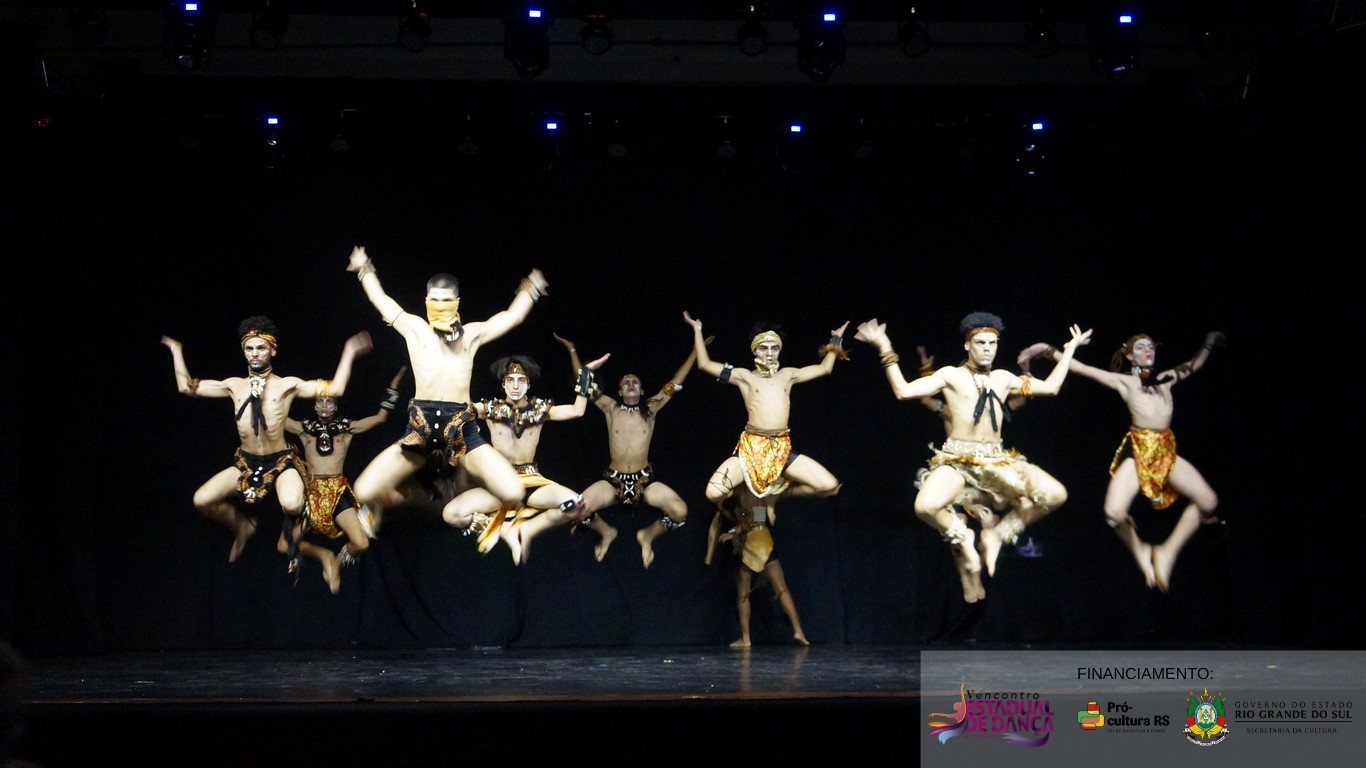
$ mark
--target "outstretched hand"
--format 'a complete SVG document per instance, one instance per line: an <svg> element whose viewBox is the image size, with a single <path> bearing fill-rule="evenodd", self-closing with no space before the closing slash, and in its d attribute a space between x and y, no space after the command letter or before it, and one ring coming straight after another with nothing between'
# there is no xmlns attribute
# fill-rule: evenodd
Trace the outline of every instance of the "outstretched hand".
<svg viewBox="0 0 1366 768"><path fill-rule="evenodd" d="M873 318L860 324L858 327L854 338L879 347L887 343L886 327L886 323L878 323L877 319Z"/></svg>
<svg viewBox="0 0 1366 768"><path fill-rule="evenodd" d="M178 351L182 349L182 343L174 338L165 335L161 337L160 343L166 346L174 352Z"/></svg>
<svg viewBox="0 0 1366 768"><path fill-rule="evenodd" d="M389 389L397 389L403 377L409 368L405 365L401 366L389 385Z"/></svg>
<svg viewBox="0 0 1366 768"><path fill-rule="evenodd" d="M1043 342L1037 342L1026 347L1020 351L1017 357L1017 365L1022 368L1026 368L1032 359L1043 354L1051 348L1051 345Z"/></svg>
<svg viewBox="0 0 1366 768"><path fill-rule="evenodd" d="M607 353L595 360L587 363L584 366L590 370L597 370L610 359L612 353Z"/></svg>
<svg viewBox="0 0 1366 768"><path fill-rule="evenodd" d="M1072 338L1066 343L1075 349L1078 346L1089 344L1092 333L1092 329L1088 329L1083 332L1078 325L1074 324L1070 327L1070 331Z"/></svg>
<svg viewBox="0 0 1366 768"><path fill-rule="evenodd" d="M1226 343L1226 338L1225 334L1219 331L1211 331L1205 336L1204 346L1211 349L1222 346Z"/></svg>
<svg viewBox="0 0 1366 768"><path fill-rule="evenodd" d="M573 342L562 337L556 333L552 332L553 338L567 348L567 350L571 352L576 352L576 348Z"/></svg>
<svg viewBox="0 0 1366 768"><path fill-rule="evenodd" d="M842 325L835 329L831 331L832 336L842 337L849 324L849 321L845 321Z"/></svg>
<svg viewBox="0 0 1366 768"><path fill-rule="evenodd" d="M693 318L686 309L683 313L683 319L693 328L699 332L702 328L702 320Z"/></svg>
<svg viewBox="0 0 1366 768"><path fill-rule="evenodd" d="M371 259L368 255L364 246L358 245L354 246L349 258L349 262L346 270L352 272L357 272L365 266L370 263Z"/></svg>
<svg viewBox="0 0 1366 768"><path fill-rule="evenodd" d="M919 364L922 369L933 367L934 361L934 357L931 355L927 355L925 347L922 345L917 345L916 349L919 359Z"/></svg>

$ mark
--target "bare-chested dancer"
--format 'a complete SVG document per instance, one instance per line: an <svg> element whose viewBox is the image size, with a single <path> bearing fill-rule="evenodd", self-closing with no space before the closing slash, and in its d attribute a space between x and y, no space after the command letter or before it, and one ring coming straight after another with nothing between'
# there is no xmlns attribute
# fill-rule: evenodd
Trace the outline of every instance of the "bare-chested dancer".
<svg viewBox="0 0 1366 768"><path fill-rule="evenodd" d="M583 506L584 500L579 493L542 475L535 459L545 423L578 419L586 412L589 393L594 389L593 372L610 358L608 354L581 367L576 366L575 400L570 404L556 404L550 399L529 397L530 388L541 379L541 367L530 357L519 355L504 356L492 363L491 370L503 388L506 398L477 402L474 409L488 426L491 443L512 462L525 489L519 503L508 509L483 488L472 488L456 497L454 515L460 519L473 514L480 552L488 552L500 538L510 549L515 564L524 564L529 556L529 541L544 528L569 520L568 514Z"/></svg>
<svg viewBox="0 0 1366 768"><path fill-rule="evenodd" d="M407 369L404 365L395 375L374 414L354 420L337 417L337 399L332 392L315 398L315 418L301 421L291 418L286 421L286 431L297 436L303 446L304 458L309 470L306 512L294 537L300 552L317 560L322 567L324 580L333 594L340 592L341 566L355 564L369 548L370 540L358 517L359 509L345 472L345 462L354 436L367 432L385 423L399 401L398 386ZM283 532L276 548L282 553L289 553L289 542ZM329 542L345 538L345 542L336 551ZM311 540L315 536L325 541L321 544Z"/></svg>
<svg viewBox="0 0 1366 768"><path fill-rule="evenodd" d="M1214 331L1206 335L1203 345L1190 360L1165 371L1154 371L1157 344L1149 334L1131 336L1114 354L1108 372L1072 359L1067 363L1069 370L1117 391L1128 410L1131 426L1114 455L1109 470L1111 477L1103 503L1107 521L1136 560L1148 587L1168 591L1172 570L1181 551L1201 525L1217 523L1218 496L1195 466L1177 453L1175 436L1170 427L1174 412L1173 387L1203 367L1213 349L1224 341L1224 334ZM1165 541L1158 546L1142 540L1128 511L1141 492L1156 509L1168 509L1181 495L1190 500ZM1021 364L1040 355L1058 361L1062 354L1047 343L1036 343L1019 354Z"/></svg>
<svg viewBox="0 0 1366 768"><path fill-rule="evenodd" d="M660 535L685 525L688 512L686 503L674 489L655 477L655 470L650 460L650 449L659 413L683 387L683 382L695 364L696 354L694 350L656 395L644 400L641 378L633 373L624 374L619 381L618 400L603 392L597 392L589 397L606 419L610 462L602 477L583 491L584 507L576 512L576 520L597 533L601 538L594 551L596 560L602 563L618 531L597 512L619 504L631 511L641 503L662 511L662 516L636 532L644 567L649 568L654 559L653 543ZM580 367L573 343L556 335L557 339L569 349L576 368Z"/></svg>
<svg viewBox="0 0 1366 768"><path fill-rule="evenodd" d="M259 514L242 511L234 500L252 510L273 492L285 517L283 524L286 530L293 531L305 505L307 465L286 438L286 422L295 397L313 398L328 394L339 396L346 391L355 357L369 352L373 346L369 334L363 331L347 339L333 379L305 379L275 374L272 367L279 345L278 328L270 318L261 315L245 318L238 326L237 337L247 365L247 375L221 379L194 379L188 372L181 342L166 335L160 340L171 352L178 392L191 397L230 398L240 443L233 464L217 472L194 492L193 504L202 515L233 530L235 535L228 560L235 563L259 523ZM292 573L297 574L297 563L292 562Z"/></svg>
<svg viewBox="0 0 1366 768"><path fill-rule="evenodd" d="M792 450L789 425L791 387L829 375L837 359L848 359L841 342L848 321L832 331L829 341L821 347L822 357L819 363L798 367L782 367L778 360L783 340L774 329L757 327L749 345L755 357L753 371L713 361L708 354L702 334L702 322L685 311L682 318L694 329L694 343L698 369L738 388L747 411L747 422L733 453L718 466L709 480L706 489L706 499L719 506L744 484L758 498L785 493L794 496L829 496L838 493L841 484L828 469L810 456Z"/></svg>
<svg viewBox="0 0 1366 768"><path fill-rule="evenodd" d="M959 366L947 366L908 382L902 373L884 324L872 319L859 325L855 338L876 347L895 396L901 401L938 395L944 399L947 439L929 461L930 472L922 480L913 506L918 517L937 531L951 545L965 601L972 604L986 597L981 575L984 564L989 577L993 575L1002 544L1014 544L1023 529L1065 503L1067 490L1058 480L1002 443L1002 427L1010 412L1002 404L1013 396L1052 396L1058 393L1066 376L1066 364L1056 366L1047 378L1040 380L992 368L1004 323L994 314L974 311L959 323L968 359ZM1089 342L1091 331L1071 326L1071 338L1060 353L1062 362L1070 360L1077 346ZM980 536L973 531L955 505L962 507L981 522Z"/></svg>
<svg viewBox="0 0 1366 768"><path fill-rule="evenodd" d="M428 465L464 470L473 481L508 507L519 503L525 488L510 461L487 441L479 428L469 397L474 358L483 343L499 338L521 323L548 287L543 274L534 268L522 281L509 306L483 321L461 322L457 279L445 272L433 276L426 283L425 318L408 312L384 291L373 262L363 246L355 246L346 269L356 273L365 294L385 322L405 339L416 390L407 410L408 422L401 438L377 454L353 483L353 490L363 506L361 518L371 533L379 529L383 507L402 501L401 487ZM451 500L442 511L443 520L454 528L467 529L474 517Z"/></svg>

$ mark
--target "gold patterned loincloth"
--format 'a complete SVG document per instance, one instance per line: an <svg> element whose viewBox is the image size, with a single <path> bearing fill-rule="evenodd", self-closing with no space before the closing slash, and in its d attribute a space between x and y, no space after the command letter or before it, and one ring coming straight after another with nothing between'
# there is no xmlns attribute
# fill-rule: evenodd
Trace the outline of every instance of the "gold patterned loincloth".
<svg viewBox="0 0 1366 768"><path fill-rule="evenodd" d="M791 453L790 430L775 431L770 434L762 434L747 428L740 436L734 452L741 460L747 486L756 497L763 498L767 496L781 494L789 485L782 474L786 467Z"/></svg>
<svg viewBox="0 0 1366 768"><path fill-rule="evenodd" d="M1131 427L1116 449L1109 471L1112 476L1122 461L1126 445L1130 447L1139 481L1140 492L1152 502L1153 509L1166 509L1174 503L1179 494L1167 484L1177 457L1175 436L1171 429L1155 430Z"/></svg>
<svg viewBox="0 0 1366 768"><path fill-rule="evenodd" d="M359 504L352 493L349 483L345 475L314 475L309 483L306 514L310 531L335 539L345 534L336 524L335 517L338 502L345 496L350 498L352 508L359 509Z"/></svg>

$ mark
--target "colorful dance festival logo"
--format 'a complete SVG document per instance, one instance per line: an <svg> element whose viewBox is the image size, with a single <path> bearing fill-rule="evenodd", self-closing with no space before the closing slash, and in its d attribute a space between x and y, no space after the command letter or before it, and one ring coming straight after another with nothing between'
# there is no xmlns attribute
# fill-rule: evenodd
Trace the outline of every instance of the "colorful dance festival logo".
<svg viewBox="0 0 1366 768"><path fill-rule="evenodd" d="M1054 728L1050 702L1037 694L1021 693L1006 694L969 692L964 683L960 683L960 697L953 704L953 712L930 713L930 735L943 744L958 736L966 736L967 741L991 740L996 735L1009 744L1026 747L1040 747L1047 743Z"/></svg>

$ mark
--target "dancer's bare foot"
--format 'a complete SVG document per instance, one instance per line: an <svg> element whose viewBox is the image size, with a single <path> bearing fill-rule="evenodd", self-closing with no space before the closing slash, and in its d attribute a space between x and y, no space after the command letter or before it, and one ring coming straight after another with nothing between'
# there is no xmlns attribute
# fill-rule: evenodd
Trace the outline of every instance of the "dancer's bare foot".
<svg viewBox="0 0 1366 768"><path fill-rule="evenodd" d="M803 646L810 646L810 643L801 630L794 631L793 637L796 642Z"/></svg>
<svg viewBox="0 0 1366 768"><path fill-rule="evenodd" d="M608 525L605 532L602 533L599 543L595 546L594 551L596 562L602 562L608 550L614 540L617 536L617 530L615 527Z"/></svg>
<svg viewBox="0 0 1366 768"><path fill-rule="evenodd" d="M964 532L962 542L952 547L954 559L959 574L965 602L974 603L985 598L985 590L981 580L981 560L974 546L975 533L970 529Z"/></svg>
<svg viewBox="0 0 1366 768"><path fill-rule="evenodd" d="M1154 552L1154 547L1146 541L1140 544L1140 550L1135 554L1135 558L1145 579L1145 583L1148 588L1152 588L1156 586L1156 579L1153 560Z"/></svg>
<svg viewBox="0 0 1366 768"><path fill-rule="evenodd" d="M749 639L743 637L732 642L729 646L730 648L743 649L747 649L751 647L751 643Z"/></svg>
<svg viewBox="0 0 1366 768"><path fill-rule="evenodd" d="M229 563L236 562L242 553L249 538L255 533L257 525L255 520L244 516L238 518L235 540L230 550Z"/></svg>
<svg viewBox="0 0 1366 768"><path fill-rule="evenodd" d="M1003 543L1000 537L993 528L982 528L978 544L985 566L986 573L990 577L994 577L996 565Z"/></svg>
<svg viewBox="0 0 1366 768"><path fill-rule="evenodd" d="M340 570L337 557L330 553L326 553L321 557L321 561L323 572L323 577L329 588L332 594L338 594L340 587Z"/></svg>
<svg viewBox="0 0 1366 768"><path fill-rule="evenodd" d="M654 554L652 546L652 540L646 536L646 529L642 529L636 532L636 537L641 547L644 567L648 569L652 563L654 558Z"/></svg>
<svg viewBox="0 0 1366 768"><path fill-rule="evenodd" d="M525 562L526 550L521 540L520 527L516 525L505 524L500 531L500 535L511 551L513 561L514 565L520 565Z"/></svg>
<svg viewBox="0 0 1366 768"><path fill-rule="evenodd" d="M1164 593L1168 592L1170 579L1175 560L1175 554L1169 554L1162 545L1151 547L1151 559L1155 583L1159 590Z"/></svg>

